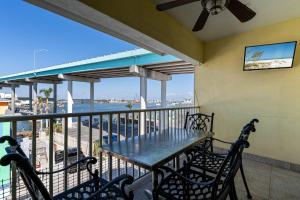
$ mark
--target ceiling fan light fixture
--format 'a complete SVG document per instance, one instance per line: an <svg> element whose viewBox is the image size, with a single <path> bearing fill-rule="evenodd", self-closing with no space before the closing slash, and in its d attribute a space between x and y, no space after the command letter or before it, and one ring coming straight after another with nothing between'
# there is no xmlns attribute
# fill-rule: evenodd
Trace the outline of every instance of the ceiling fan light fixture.
<svg viewBox="0 0 300 200"><path fill-rule="evenodd" d="M204 6L208 11L211 15L216 15L223 11L225 8L225 2L227 1L223 0L206 0L205 2L205 6Z"/></svg>

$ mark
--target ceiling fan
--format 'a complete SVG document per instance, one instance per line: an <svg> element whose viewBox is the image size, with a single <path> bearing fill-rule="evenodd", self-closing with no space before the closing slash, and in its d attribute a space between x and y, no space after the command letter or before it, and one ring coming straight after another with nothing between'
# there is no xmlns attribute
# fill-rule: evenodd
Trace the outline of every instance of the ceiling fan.
<svg viewBox="0 0 300 200"><path fill-rule="evenodd" d="M212 15L216 15L218 14L226 8L241 22L243 23L248 21L252 19L256 14L256 13L244 4L242 3L238 0L175 0L157 5L157 10L162 11L181 6L190 3L198 1L202 1L201 2L203 9L196 23L193 28L193 31L196 32L202 30L210 14Z"/></svg>

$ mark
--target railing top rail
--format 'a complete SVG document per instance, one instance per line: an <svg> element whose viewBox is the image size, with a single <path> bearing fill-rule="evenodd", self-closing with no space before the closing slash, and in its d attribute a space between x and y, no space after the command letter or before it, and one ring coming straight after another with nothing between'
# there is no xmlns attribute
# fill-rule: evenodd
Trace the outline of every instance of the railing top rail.
<svg viewBox="0 0 300 200"><path fill-rule="evenodd" d="M22 121L34 120L45 119L53 119L58 118L56 119L70 117L75 117L82 116L80 117L89 116L106 115L113 114L126 113L130 113L134 112L136 113L154 111L162 111L171 110L186 109L201 108L198 106L188 106L186 107L180 107L160 108L142 109L122 110L111 111L91 112L87 112L69 113L49 114L36 115L20 116L6 116L0 117L0 122Z"/></svg>

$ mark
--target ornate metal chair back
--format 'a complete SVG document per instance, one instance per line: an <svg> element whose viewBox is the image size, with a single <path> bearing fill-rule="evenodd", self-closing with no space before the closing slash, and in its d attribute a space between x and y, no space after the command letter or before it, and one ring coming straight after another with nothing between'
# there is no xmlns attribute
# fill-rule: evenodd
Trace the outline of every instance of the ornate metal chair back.
<svg viewBox="0 0 300 200"><path fill-rule="evenodd" d="M31 196L33 200L44 200L44 199L48 200L52 199L46 188L38 176L35 172L35 171L26 155L20 147L16 140L8 136L4 136L0 138L0 143L5 143L3 142L7 141L11 147L6 148L7 154L0 159L0 165L5 166L9 165L10 163L14 164Z"/></svg>
<svg viewBox="0 0 300 200"><path fill-rule="evenodd" d="M184 129L189 130L187 129L194 130L205 132L209 131L212 132L213 130L214 113L213 113L210 115L205 114L201 113L190 114L188 111L186 114Z"/></svg>
<svg viewBox="0 0 300 200"><path fill-rule="evenodd" d="M184 129L189 130L204 132L213 132L214 117L214 113L213 113L210 115L205 114L201 113L189 114L189 112L187 112L185 120ZM204 141L203 146L205 149L212 148L212 138L209 137Z"/></svg>

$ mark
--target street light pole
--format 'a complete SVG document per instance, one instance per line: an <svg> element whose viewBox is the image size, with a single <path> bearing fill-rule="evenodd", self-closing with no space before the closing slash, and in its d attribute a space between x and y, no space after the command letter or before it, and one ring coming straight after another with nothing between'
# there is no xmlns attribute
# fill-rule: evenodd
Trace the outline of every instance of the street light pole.
<svg viewBox="0 0 300 200"><path fill-rule="evenodd" d="M33 52L33 72L36 76L36 58L37 54L43 52L43 51L47 52L49 50L45 49L35 49ZM34 90L33 99L35 104L34 107L34 114L37 114L37 83L34 83ZM29 88L29 92L33 92L30 90ZM29 96L32 96L32 94L29 94ZM32 102L32 99L29 100ZM30 87L32 87L31 85Z"/></svg>
<svg viewBox="0 0 300 200"><path fill-rule="evenodd" d="M48 52L48 50L46 49L37 49L33 51L33 62L34 72L35 74L36 66L36 55L39 53L44 52L42 51Z"/></svg>
<svg viewBox="0 0 300 200"><path fill-rule="evenodd" d="M33 51L33 71L36 77L36 57L38 53L44 52L48 52L48 50L46 49L37 49ZM37 83L33 83L36 85L34 85L35 93L34 97L35 105L34 104L35 108L34 109L36 113L33 114L37 114L37 92L38 94L37 87ZM43 120L41 120L40 123L40 129L42 132L43 124ZM47 120L46 123L47 125Z"/></svg>

